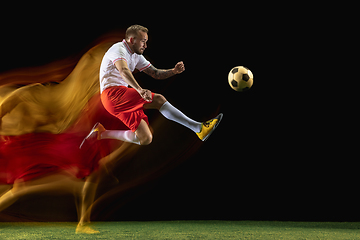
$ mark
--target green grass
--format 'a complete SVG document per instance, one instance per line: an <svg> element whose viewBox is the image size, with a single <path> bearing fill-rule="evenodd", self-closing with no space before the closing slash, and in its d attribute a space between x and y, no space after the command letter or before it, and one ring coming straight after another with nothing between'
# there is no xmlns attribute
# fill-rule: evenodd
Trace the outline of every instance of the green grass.
<svg viewBox="0 0 360 240"><path fill-rule="evenodd" d="M348 222L289 222L267 221L157 221L151 222L95 222L92 224L93 228L99 230L100 234L93 235L79 234L75 234L76 223L72 222L52 222L48 223L30 222L12 222L0 223L0 239L86 239L360 239L360 223Z"/></svg>

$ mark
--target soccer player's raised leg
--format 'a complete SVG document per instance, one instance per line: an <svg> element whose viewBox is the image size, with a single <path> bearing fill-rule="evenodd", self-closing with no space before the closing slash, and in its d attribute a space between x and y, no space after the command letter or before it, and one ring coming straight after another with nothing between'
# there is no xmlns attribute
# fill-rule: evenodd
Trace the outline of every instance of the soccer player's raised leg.
<svg viewBox="0 0 360 240"><path fill-rule="evenodd" d="M203 141L207 140L208 138L218 125L221 120L223 115L219 114L217 117L207 121L203 123L195 121L184 114L179 110L169 103L163 95L159 94L155 94L152 102L144 104L144 109L158 109L163 116L168 119L176 122L190 129L197 134L198 137Z"/></svg>
<svg viewBox="0 0 360 240"><path fill-rule="evenodd" d="M144 104L144 108L147 109L158 109L163 116L168 119L176 122L190 129L196 133L201 131L201 123L193 120L188 117L179 110L169 103L163 95L159 94L155 94L152 102Z"/></svg>

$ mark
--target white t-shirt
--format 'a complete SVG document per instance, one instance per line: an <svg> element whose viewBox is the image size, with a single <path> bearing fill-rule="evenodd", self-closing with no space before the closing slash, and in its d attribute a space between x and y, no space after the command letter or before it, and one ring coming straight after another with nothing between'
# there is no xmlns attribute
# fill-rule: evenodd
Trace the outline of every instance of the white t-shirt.
<svg viewBox="0 0 360 240"><path fill-rule="evenodd" d="M114 86L128 86L128 84L124 81L119 72L115 66L115 62L121 60L126 60L129 70L133 72L135 68L142 71L150 67L151 63L145 59L144 55L139 55L133 52L128 45L125 40L121 42L116 43L110 47L103 57L102 62L100 68L100 92L102 93L106 88Z"/></svg>

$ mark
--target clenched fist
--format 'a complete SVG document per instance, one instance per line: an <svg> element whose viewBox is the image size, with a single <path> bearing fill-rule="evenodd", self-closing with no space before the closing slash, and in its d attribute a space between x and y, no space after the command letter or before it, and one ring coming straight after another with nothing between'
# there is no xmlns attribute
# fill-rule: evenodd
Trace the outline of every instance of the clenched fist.
<svg viewBox="0 0 360 240"><path fill-rule="evenodd" d="M181 60L181 62L179 62L176 64L174 69L173 70L174 74L179 74L183 72L185 69L184 64Z"/></svg>

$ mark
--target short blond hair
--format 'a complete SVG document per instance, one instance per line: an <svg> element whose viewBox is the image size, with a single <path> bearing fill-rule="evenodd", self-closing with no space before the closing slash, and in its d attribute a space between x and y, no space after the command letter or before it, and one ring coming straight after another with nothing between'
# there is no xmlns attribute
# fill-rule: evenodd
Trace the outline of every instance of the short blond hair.
<svg viewBox="0 0 360 240"><path fill-rule="evenodd" d="M146 33L148 33L148 29L147 28L140 25L133 25L129 27L128 27L126 31L125 37L127 38L125 39L130 39L130 37L134 37L135 39L136 35L137 37L138 31L142 31Z"/></svg>

